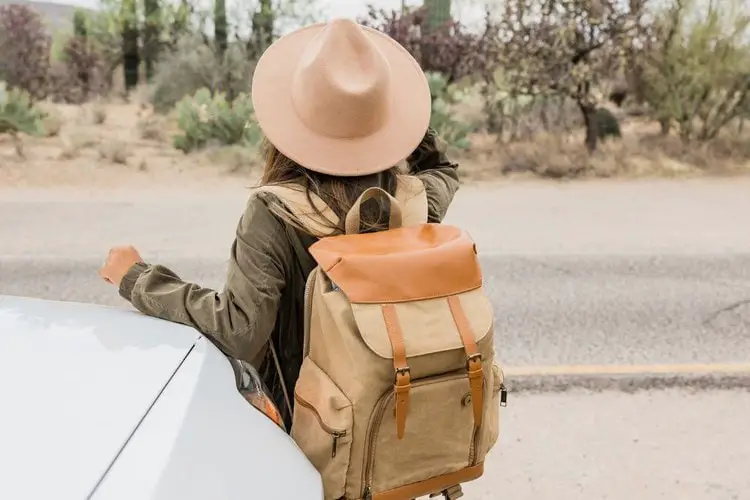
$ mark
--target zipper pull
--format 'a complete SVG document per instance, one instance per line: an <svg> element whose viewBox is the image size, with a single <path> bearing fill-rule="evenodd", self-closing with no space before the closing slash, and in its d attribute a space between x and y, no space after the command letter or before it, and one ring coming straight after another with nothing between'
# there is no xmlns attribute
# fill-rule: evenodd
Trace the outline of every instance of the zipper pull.
<svg viewBox="0 0 750 500"><path fill-rule="evenodd" d="M363 494L363 499L366 500L371 500L372 498L371 491L369 486L367 486L364 491Z"/></svg>
<svg viewBox="0 0 750 500"><path fill-rule="evenodd" d="M506 407L507 405L507 396L508 392L505 386L501 384L500 399L500 406L502 407Z"/></svg>
<svg viewBox="0 0 750 500"><path fill-rule="evenodd" d="M338 445L338 440L343 437L347 435L347 432L343 431L339 431L341 432L333 432L332 435L332 458L336 457Z"/></svg>

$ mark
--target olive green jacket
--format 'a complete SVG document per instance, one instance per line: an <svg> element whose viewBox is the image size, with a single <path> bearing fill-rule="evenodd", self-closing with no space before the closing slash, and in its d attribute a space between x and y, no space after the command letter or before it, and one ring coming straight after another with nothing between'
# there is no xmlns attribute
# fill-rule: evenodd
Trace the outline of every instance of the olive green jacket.
<svg viewBox="0 0 750 500"><path fill-rule="evenodd" d="M302 361L303 339L303 297L306 278L315 265L306 249L317 239L294 228L272 212L268 206L274 202L273 194L260 192L252 195L239 222L231 252L225 288L219 291L183 281L175 272L161 265L142 263L134 264L120 284L120 295L145 314L194 327L210 339L228 356L250 363L257 368L288 426L292 415L285 409L284 396L273 360L267 347L269 341L274 343L288 393L292 394ZM407 160L410 173L423 181L428 200L428 218L430 222L441 222L459 186L456 165L447 159L432 131L428 131L419 147Z"/></svg>

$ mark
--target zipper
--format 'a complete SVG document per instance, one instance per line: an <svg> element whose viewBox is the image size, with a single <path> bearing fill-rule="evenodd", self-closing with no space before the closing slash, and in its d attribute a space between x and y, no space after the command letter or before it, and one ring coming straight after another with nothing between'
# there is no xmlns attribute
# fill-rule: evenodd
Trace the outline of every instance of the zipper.
<svg viewBox="0 0 750 500"><path fill-rule="evenodd" d="M295 393L294 397L295 401L312 412L318 421L320 426L323 431L332 436L332 459L336 456L338 445L338 440L346 436L349 433L345 430L335 429L327 425L313 405L308 402Z"/></svg>
<svg viewBox="0 0 750 500"><path fill-rule="evenodd" d="M311 297L318 270L316 267L310 274L306 282L304 293L303 331L303 358L308 356L310 344L310 328L312 309Z"/></svg>
<svg viewBox="0 0 750 500"><path fill-rule="evenodd" d="M375 443L385 411L389 403L394 397L394 392L392 388L381 395L371 415L368 426L366 443L365 448L365 463L362 480L363 484L362 498L368 500L372 495L371 487L375 450ZM465 369L460 371L422 379L412 383L411 388L414 389L422 386L440 382L446 382L466 377Z"/></svg>
<svg viewBox="0 0 750 500"><path fill-rule="evenodd" d="M493 387L493 394L499 392L500 394L500 401L499 403L501 407L507 407L507 396L508 392L504 382L504 372L499 368L501 381L498 387ZM476 461L476 447L479 435L479 429L475 428L469 455L470 462L473 466L477 464L473 463ZM468 405L471 400L471 391L468 391L462 398L461 402L463 406ZM487 379L485 376L484 384L488 383Z"/></svg>

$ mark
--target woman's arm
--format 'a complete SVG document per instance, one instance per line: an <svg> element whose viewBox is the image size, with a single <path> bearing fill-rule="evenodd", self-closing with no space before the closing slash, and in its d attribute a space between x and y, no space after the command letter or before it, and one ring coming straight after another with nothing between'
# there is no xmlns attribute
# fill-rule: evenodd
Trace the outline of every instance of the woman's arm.
<svg viewBox="0 0 750 500"><path fill-rule="evenodd" d="M420 178L424 183L428 201L428 222L441 222L444 217L453 198L459 187L459 180L457 170L458 164L450 161L445 153L445 147L442 143L433 129L428 129L422 141L415 151L407 159L409 173Z"/></svg>
<svg viewBox="0 0 750 500"><path fill-rule="evenodd" d="M226 284L221 292L183 281L176 273L161 265L134 264L120 283L120 294L142 312L149 315L192 326L219 344L228 355L250 362L255 360L270 336L274 327L281 294L285 284L286 263L291 262L290 248L286 241L281 223L268 210L262 200L254 196L250 200L239 223L232 248Z"/></svg>

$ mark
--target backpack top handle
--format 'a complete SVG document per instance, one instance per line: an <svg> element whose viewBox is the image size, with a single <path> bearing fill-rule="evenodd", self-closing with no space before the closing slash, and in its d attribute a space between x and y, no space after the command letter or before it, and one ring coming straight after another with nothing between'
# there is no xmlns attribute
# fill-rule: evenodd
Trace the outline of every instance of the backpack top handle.
<svg viewBox="0 0 750 500"><path fill-rule="evenodd" d="M346 234L358 234L360 231L361 221L360 212L362 204L369 199L377 197L387 199L389 203L390 212L389 229L394 229L402 227L403 218L401 208L399 202L387 192L381 188L377 187L370 187L361 194L347 214L345 221L345 226Z"/></svg>

